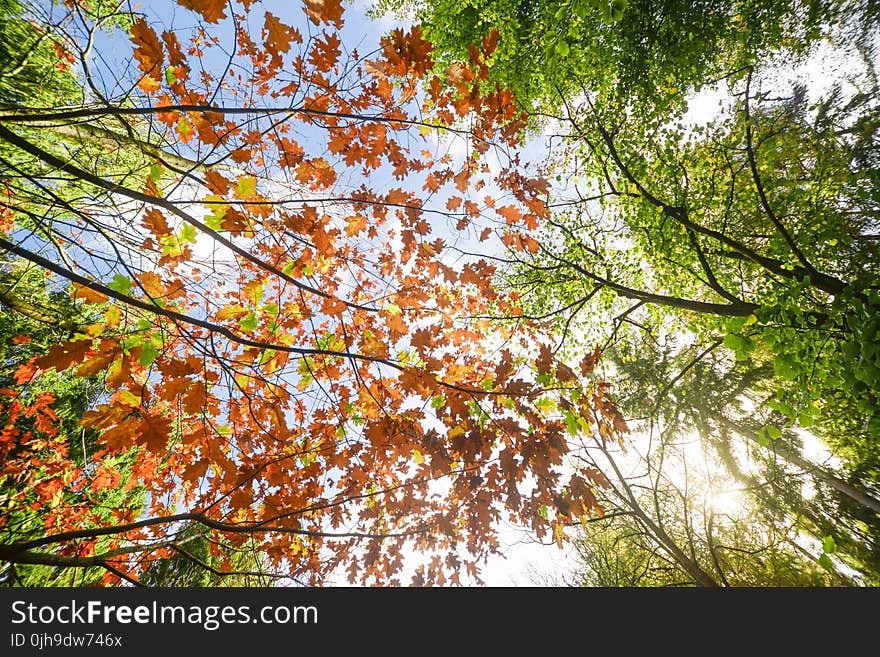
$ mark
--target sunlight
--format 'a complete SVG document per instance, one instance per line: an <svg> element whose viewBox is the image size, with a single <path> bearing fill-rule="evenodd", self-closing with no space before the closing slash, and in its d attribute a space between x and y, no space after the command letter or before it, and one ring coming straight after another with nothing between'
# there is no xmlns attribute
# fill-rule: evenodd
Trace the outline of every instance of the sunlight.
<svg viewBox="0 0 880 657"><path fill-rule="evenodd" d="M742 512L745 506L745 500L740 491L734 490L724 490L713 493L709 500L712 511L717 514L728 515L736 515Z"/></svg>

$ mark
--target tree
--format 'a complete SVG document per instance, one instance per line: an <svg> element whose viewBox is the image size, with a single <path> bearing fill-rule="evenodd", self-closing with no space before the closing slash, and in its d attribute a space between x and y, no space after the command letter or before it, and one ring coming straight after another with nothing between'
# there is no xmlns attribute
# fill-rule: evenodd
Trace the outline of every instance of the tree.
<svg viewBox="0 0 880 657"><path fill-rule="evenodd" d="M29 106L12 97L0 113L4 226L0 249L71 283L77 307L101 313L99 319L15 370L19 384L52 369L102 378L107 394L81 421L100 433L101 449L91 457L102 463L134 450L130 483L150 493L143 513L121 509L100 528L55 516L42 537L0 545L3 561L76 567L99 562L131 582L176 577L190 545L257 550L266 570L313 584L343 569L353 581L395 583L405 565L401 548L409 543L425 557L413 582L458 582L495 549L495 523L504 513L562 541L570 518L595 512L599 473L564 473L564 419L550 409L562 405L589 430L616 436L627 429L601 387L552 357L540 321L493 331L483 315L518 312L517 298L494 290L490 263L458 252L464 241L533 250L537 243L525 233L547 218L545 181L521 172L515 152L523 120L506 91L483 91L492 40L474 50L454 89L443 89L421 30L395 31L364 56L342 42L343 10L339 2L305 0L306 17L297 25L251 3L178 2L195 10L172 27L151 16L128 16L132 67L113 69L101 55L101 29L120 14L113 5L67 3L62 17L30 16L58 43L58 66L79 72L80 95ZM466 157L444 156L439 135L463 142ZM190 560L214 574L216 566L197 551ZM420 106L416 91L421 83L430 91ZM588 375L595 363L587 357L580 367Z"/></svg>
<svg viewBox="0 0 880 657"><path fill-rule="evenodd" d="M100 397L101 385L94 377L76 377L50 370L23 383L14 378L20 363L45 356L51 346L62 341L91 318L41 271L15 259L3 261L0 270L0 374L2 437L0 457L3 461L0 542L8 544L42 538L60 515L83 527L101 527L113 522L116 513L125 509L138 510L144 502L141 487L121 485L130 469L134 456L130 451L94 462L91 455L100 449L97 432L77 425L85 412ZM99 563L80 569L56 569L49 559L42 564L9 564L1 576L5 583L19 585L93 585L100 582L106 571Z"/></svg>
<svg viewBox="0 0 880 657"><path fill-rule="evenodd" d="M414 5L452 78L469 45L488 35L498 43L488 85L508 85L555 146L542 173L557 183L548 204L554 215L542 226L537 248L500 258L502 287L519 293L526 316L557 319L556 345L562 358L577 359L597 344L619 371L644 348L643 337L684 333L691 342L677 374L668 372L641 417L671 430L693 428L721 453L737 435L775 457L756 484L771 492L760 502L780 518L804 517L798 529L823 539L833 526L834 509L844 510L839 530L852 564L871 582L876 576L876 454L878 418L876 329L880 287L876 229L878 213L876 56L871 44L876 20L876 3L631 3L603 6L605 15L598 20L592 4L434 3ZM780 89L770 73L807 54L823 33L860 63L818 99L803 83ZM732 396L710 396L701 388L676 388L680 377L702 370L701 361L719 350L739 366L707 379ZM713 120L699 126L687 122L685 102L693 91L713 87L728 94L726 108ZM784 487L770 469L778 460L813 473L831 499L803 500L799 490ZM820 435L845 462L840 473L805 460L793 440L800 430ZM672 560L694 582L710 582L713 565L683 552ZM650 530L648 515L637 521L670 556L683 542ZM749 394L760 404L749 419L738 406L736 395ZM688 393L689 406L667 405L666 395ZM643 377L631 390L634 397L646 398ZM723 466L736 475L739 465L728 457ZM544 53L543 66L534 66L534 53ZM632 506L639 506L638 496L621 495ZM610 484L624 486L628 479L619 475Z"/></svg>
<svg viewBox="0 0 880 657"><path fill-rule="evenodd" d="M383 0L377 3L375 13L412 11L436 49L439 62L454 72L456 62L468 60L468 48L496 30L498 46L492 57L491 82L512 90L517 101L528 111L555 110L562 100L586 90L600 95L599 103L631 108L645 121L663 120L668 109L677 107L692 91L783 48L788 57L801 57L837 22L848 22L848 38L869 43L872 23L877 11L873 4L812 0L715 0L708 2L629 0L587 0L539 2L508 2L500 0L430 1Z"/></svg>
<svg viewBox="0 0 880 657"><path fill-rule="evenodd" d="M873 584L877 582L878 502L875 486L846 472L847 463L831 466L804 454L802 434L787 429L771 440L762 437L761 429L773 423L776 412L766 408L765 400L773 397L771 365L760 371L727 355L720 346L700 351L697 345L683 345L673 337L645 337L606 356L620 371L615 378L621 409L634 425L635 435L646 435L637 444L638 453L647 455L634 467L630 456L612 455L622 463L628 490L634 490L642 512L661 516L683 549L694 539L680 527L687 515L698 516L688 521L697 533L703 562L719 584L785 585L806 583L774 569L778 566L814 574L820 563L836 581ZM634 535L633 523L625 517L607 532L591 523L581 539L590 550L606 548L609 540L633 547L618 534ZM700 518L708 512L715 515L711 529L716 541L736 549L738 558L717 566L705 550L710 543L707 523ZM663 545L653 532L642 529L635 554L620 555L623 562L636 558L640 562ZM607 507L611 516L621 509L630 517L629 497L621 497ZM620 562L606 554L600 560L606 567ZM642 574L640 582L657 586L657 581ZM819 546L829 545L827 554Z"/></svg>

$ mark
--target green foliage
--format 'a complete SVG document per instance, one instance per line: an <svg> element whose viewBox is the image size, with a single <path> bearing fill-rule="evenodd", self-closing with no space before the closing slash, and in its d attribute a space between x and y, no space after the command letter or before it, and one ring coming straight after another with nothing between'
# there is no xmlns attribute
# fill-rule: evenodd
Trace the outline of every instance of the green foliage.
<svg viewBox="0 0 880 657"><path fill-rule="evenodd" d="M4 432L3 458L7 466L7 474L0 478L0 545L44 537L56 515L83 514L83 525L114 522L117 513L127 509L140 509L144 500L143 490L137 486L128 486L134 453L102 458L98 431L80 427L79 420L101 395L103 388L101 381L48 370L20 384L15 375L19 367L69 336L77 321L85 324L90 316L41 271L14 260L3 260L0 266L0 387L4 392L0 405L0 423ZM22 586L86 586L99 584L106 571L99 567L61 569L43 565L20 564L0 574L2 582ZM40 404L45 398L55 417L50 429L26 414L15 421L11 416L20 407L25 409ZM65 483L47 505L39 489L60 477ZM118 474L118 486L92 488L102 472ZM16 461L29 462L27 477L14 475ZM5 440L15 440L11 447ZM99 550L104 541L98 539Z"/></svg>
<svg viewBox="0 0 880 657"><path fill-rule="evenodd" d="M723 574L726 585L736 587L761 587L821 586L827 583L826 574L816 565L823 565L821 561L811 561L782 535L768 541L767 526L742 519L715 526L711 538L697 533L699 525L690 529L682 518L669 517L664 525L666 532L677 539L685 549L693 548L693 555L704 568L720 578ZM630 516L622 516L598 525L591 525L582 532L576 543L577 566L568 579L573 585L597 587L676 587L692 585L689 575L664 552L643 525ZM716 546L714 559L712 545ZM835 573L833 566L828 571Z"/></svg>
<svg viewBox="0 0 880 657"><path fill-rule="evenodd" d="M271 586L272 578L263 573L262 556L251 544L253 539L246 540L244 544L236 547L214 537L202 525L190 524L174 534L176 549L170 557L153 561L146 569L140 580L143 585L158 587Z"/></svg>
<svg viewBox="0 0 880 657"><path fill-rule="evenodd" d="M636 106L644 109L661 110L681 101L689 91L711 80L727 75L780 45L800 54L821 35L821 26L841 4L819 0L715 0L707 2L632 0L561 0L537 2L533 0L382 0L375 12L413 12L422 25L442 64L467 59L467 44L477 43L493 29L500 31L499 45L491 63L492 82L512 90L524 107L558 107L561 100L585 89L602 94L609 102Z"/></svg>

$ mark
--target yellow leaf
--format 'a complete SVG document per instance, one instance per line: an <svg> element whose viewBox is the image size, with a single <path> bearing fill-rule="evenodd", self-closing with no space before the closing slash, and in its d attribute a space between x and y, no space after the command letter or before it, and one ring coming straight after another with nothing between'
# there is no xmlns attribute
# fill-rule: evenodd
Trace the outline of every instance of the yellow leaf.
<svg viewBox="0 0 880 657"><path fill-rule="evenodd" d="M161 88L161 84L149 75L143 75L137 85L143 92L148 94L158 92Z"/></svg>
<svg viewBox="0 0 880 657"><path fill-rule="evenodd" d="M255 177L247 175L243 175L238 178L238 180L234 196L239 199L245 199L251 197L256 191L256 187L257 181Z"/></svg>
<svg viewBox="0 0 880 657"><path fill-rule="evenodd" d="M115 394L116 400L120 404L131 407L138 407L141 403L140 397L127 390L121 390Z"/></svg>

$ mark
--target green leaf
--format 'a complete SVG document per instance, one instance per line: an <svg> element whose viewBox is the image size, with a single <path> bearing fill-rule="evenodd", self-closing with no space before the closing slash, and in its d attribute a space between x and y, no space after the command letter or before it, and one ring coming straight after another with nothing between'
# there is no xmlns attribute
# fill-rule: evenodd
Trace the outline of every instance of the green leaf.
<svg viewBox="0 0 880 657"><path fill-rule="evenodd" d="M833 563L827 554L822 553L818 560L819 564L826 570L830 572L834 572L834 567Z"/></svg>
<svg viewBox="0 0 880 657"><path fill-rule="evenodd" d="M157 347L151 340L144 342L140 356L138 359L138 363L143 367L147 368L154 362L159 352Z"/></svg>
<svg viewBox="0 0 880 657"><path fill-rule="evenodd" d="M179 239L181 243L196 243L197 237L196 230L194 226L188 223L184 223L179 232Z"/></svg>
<svg viewBox="0 0 880 657"><path fill-rule="evenodd" d="M175 71L175 67L170 66L165 69L165 79L167 84L171 85L175 84L178 80Z"/></svg>
<svg viewBox="0 0 880 657"><path fill-rule="evenodd" d="M746 360L753 346L752 342L746 337L733 333L729 333L724 337L723 342L724 346L731 350L735 353L736 360Z"/></svg>
<svg viewBox="0 0 880 657"><path fill-rule="evenodd" d="M141 398L135 395L131 392L127 390L122 390L117 393L120 401L125 404L135 407L141 405Z"/></svg>
<svg viewBox="0 0 880 657"><path fill-rule="evenodd" d="M250 332L254 331L258 326L258 320L256 314L252 312L248 315L239 321L239 326L242 330Z"/></svg>
<svg viewBox="0 0 880 657"><path fill-rule="evenodd" d="M539 514L543 519L547 520L549 515L549 510L547 506L545 505L541 505L538 512Z"/></svg>
<svg viewBox="0 0 880 657"><path fill-rule="evenodd" d="M837 546L834 537L830 535L823 538L823 549L824 553L829 554L834 554L837 550Z"/></svg>
<svg viewBox="0 0 880 657"><path fill-rule="evenodd" d="M179 238L173 235L165 237L162 241L162 254L169 257L177 257L183 254L183 250Z"/></svg>
<svg viewBox="0 0 880 657"><path fill-rule="evenodd" d="M246 198L253 195L256 191L257 181L255 177L247 175L241 175L238 180L235 192L237 198Z"/></svg>
<svg viewBox="0 0 880 657"><path fill-rule="evenodd" d="M119 274L115 274L112 281L108 285L109 288L115 290L121 294L128 295L132 286L132 281L126 277Z"/></svg>
<svg viewBox="0 0 880 657"><path fill-rule="evenodd" d="M767 434L770 439L775 440L779 439L782 435L782 431L777 427L773 425L769 425L766 429Z"/></svg>
<svg viewBox="0 0 880 657"><path fill-rule="evenodd" d="M561 39L556 45L555 50L556 54L562 57L567 57L570 51L570 48L567 42Z"/></svg>
<svg viewBox="0 0 880 657"><path fill-rule="evenodd" d="M564 419L568 433L573 436L577 435L579 428L578 416L570 411L565 411Z"/></svg>
<svg viewBox="0 0 880 657"><path fill-rule="evenodd" d="M222 224L225 216L226 208L219 210L212 214L205 217L204 220L205 225L212 230L217 231L223 230Z"/></svg>

